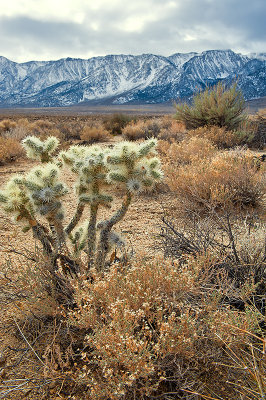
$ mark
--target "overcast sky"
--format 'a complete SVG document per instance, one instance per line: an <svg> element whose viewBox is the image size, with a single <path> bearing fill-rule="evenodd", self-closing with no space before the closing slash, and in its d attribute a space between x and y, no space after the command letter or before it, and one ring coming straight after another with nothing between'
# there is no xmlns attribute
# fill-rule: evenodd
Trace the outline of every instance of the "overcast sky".
<svg viewBox="0 0 266 400"><path fill-rule="evenodd" d="M266 52L266 0L260 0L0 0L0 54L14 61L21 62L32 60L51 60L67 57L89 58L95 56L111 54L133 54L152 53L166 56L179 52L201 51L213 49L229 49L246 54L250 52Z"/></svg>

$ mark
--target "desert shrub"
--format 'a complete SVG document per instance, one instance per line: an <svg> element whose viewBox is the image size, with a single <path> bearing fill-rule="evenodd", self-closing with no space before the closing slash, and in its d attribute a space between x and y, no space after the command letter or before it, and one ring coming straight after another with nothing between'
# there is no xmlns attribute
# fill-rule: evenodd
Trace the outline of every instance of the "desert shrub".
<svg viewBox="0 0 266 400"><path fill-rule="evenodd" d="M252 216L248 214L240 218L229 213L218 214L213 211L203 218L194 213L193 218L187 218L169 216L165 215L162 219L161 230L159 236L165 256L180 259L186 254L191 254L196 257L200 255L212 254L213 257L220 262L220 271L223 269L232 281L231 285L239 286L250 279L254 279L255 286L263 281L265 273L266 252L265 243L265 226L256 216Z"/></svg>
<svg viewBox="0 0 266 400"><path fill-rule="evenodd" d="M65 136L63 132L62 132L57 128L53 126L50 127L52 128L40 130L37 136L42 141L44 141L51 137L56 137L59 141L64 142L65 138ZM63 143L61 143L60 147L61 149L61 147Z"/></svg>
<svg viewBox="0 0 266 400"><path fill-rule="evenodd" d="M122 131L123 137L128 140L134 141L135 140L142 139L146 139L154 137L158 137L161 129L161 125L160 120L150 119L152 120L142 121L138 121L127 125Z"/></svg>
<svg viewBox="0 0 266 400"><path fill-rule="evenodd" d="M21 157L24 153L23 149L20 143L15 139L7 137L0 137L0 163L3 164L14 161Z"/></svg>
<svg viewBox="0 0 266 400"><path fill-rule="evenodd" d="M162 120L160 132L158 136L159 141L160 140L164 140L170 142L178 142L182 141L185 137L186 130L184 124L175 120L172 118L165 118Z"/></svg>
<svg viewBox="0 0 266 400"><path fill-rule="evenodd" d="M85 125L80 134L80 139L86 142L91 143L106 141L109 141L111 137L107 130L106 130L101 126L92 126Z"/></svg>
<svg viewBox="0 0 266 400"><path fill-rule="evenodd" d="M254 131L254 137L252 143L253 145L257 147L257 148L264 149L264 148L266 144L266 122L265 109L262 109L256 114L250 123L253 125Z"/></svg>
<svg viewBox="0 0 266 400"><path fill-rule="evenodd" d="M52 127L50 130L46 131L45 131L39 136L41 140L47 140L47 138L52 137L56 137L58 140L63 142L65 140L65 136L63 132L61 132L58 128Z"/></svg>
<svg viewBox="0 0 266 400"><path fill-rule="evenodd" d="M12 373L12 387L9 386L9 376L1 382L1 390L10 390L6 398L15 399L15 393L43 398L74 398L88 400L152 399L156 397L175 399L189 398L195 400L200 396L217 396L227 400L238 397L239 385L244 393L249 390L258 391L260 379L264 380L263 341L259 324L263 317L251 307L244 311L232 310L220 302L221 295L215 285L210 286L210 282L202 272L203 265L206 270L211 258L199 260L188 258L181 268L179 263L156 258L151 262L135 261L130 268L117 264L104 273L91 270L90 277L79 275L75 281L75 309L63 310L50 303L50 315L41 311L47 302L45 295L32 296L36 303L27 308L29 301L29 280L25 279L21 297L13 299L17 307L15 323L1 327L7 345L3 356L12 357L13 366L6 370ZM258 379L254 379L254 370L248 361L252 353L258 364L256 371ZM5 278L10 286L14 275L5 270ZM240 360L245 361L250 367L246 372ZM20 282L17 276L15 286L18 291Z"/></svg>
<svg viewBox="0 0 266 400"><path fill-rule="evenodd" d="M190 130L187 135L202 137L208 139L218 147L221 148L228 148L251 143L254 137L254 133L250 131L244 130L239 129L235 131L228 130L224 127L210 126L206 126L204 127L200 127L194 130Z"/></svg>
<svg viewBox="0 0 266 400"><path fill-rule="evenodd" d="M12 128L8 131L3 134L3 137L10 138L17 140L18 142L25 138L28 134L29 132L27 128L25 126L17 124L17 126L13 128Z"/></svg>
<svg viewBox="0 0 266 400"><path fill-rule="evenodd" d="M9 131L11 129L15 128L17 124L13 121L8 119L5 119L0 122L0 135L4 133L5 132Z"/></svg>
<svg viewBox="0 0 266 400"><path fill-rule="evenodd" d="M103 122L104 128L112 134L115 135L121 135L123 129L126 125L131 122L133 118L124 114L116 113L104 119Z"/></svg>
<svg viewBox="0 0 266 400"><path fill-rule="evenodd" d="M17 123L18 125L23 127L28 128L28 126L30 123L28 119L29 118L19 118L17 121Z"/></svg>
<svg viewBox="0 0 266 400"><path fill-rule="evenodd" d="M62 122L57 124L57 127L63 136L65 140L70 140L74 139L75 140L79 140L81 132L84 126L84 124L77 120L78 121L72 122L74 121Z"/></svg>
<svg viewBox="0 0 266 400"><path fill-rule="evenodd" d="M33 134L38 134L39 132L39 131L52 129L54 126L54 125L51 121L47 120L37 120L31 124L32 135Z"/></svg>
<svg viewBox="0 0 266 400"><path fill-rule="evenodd" d="M188 136L180 143L170 143L166 141L159 141L158 150L164 158L166 165L170 166L171 164L175 166L190 164L194 162L200 161L205 158L208 159L214 156L218 151L216 146L211 143L208 139L195 136L196 137L192 137Z"/></svg>
<svg viewBox="0 0 266 400"><path fill-rule="evenodd" d="M145 128L145 122L143 121L137 121L136 123L132 123L128 124L122 131L124 139L125 138L128 140L137 140L145 137L144 126Z"/></svg>
<svg viewBox="0 0 266 400"><path fill-rule="evenodd" d="M266 108L261 108L257 111L256 115L263 118L266 118Z"/></svg>
<svg viewBox="0 0 266 400"><path fill-rule="evenodd" d="M249 208L247 207L256 208L262 204L265 193L265 174L262 169L258 169L254 163L254 156L252 152L244 150L225 151L217 154L210 159L197 159L198 162L179 166L179 148L173 147L173 154L170 161L165 168L167 177L166 181L170 188L177 193L181 209L184 208L206 212L212 209L226 209ZM174 162L174 153L178 162Z"/></svg>
<svg viewBox="0 0 266 400"><path fill-rule="evenodd" d="M237 89L235 83L231 88L227 89L220 81L216 86L210 88L208 87L202 92L200 92L193 96L192 103L191 105L186 103L182 104L177 104L176 107L177 112L175 116L177 120L183 121L187 129L195 129L206 125L211 126L225 127L226 129L233 130L237 129L240 124L247 118L243 113L245 108L245 101L242 92Z"/></svg>
<svg viewBox="0 0 266 400"><path fill-rule="evenodd" d="M171 143L172 142L181 142L185 137L185 133L181 131L177 131L170 129L162 129L159 134L158 137L159 140L167 141Z"/></svg>
<svg viewBox="0 0 266 400"><path fill-rule="evenodd" d="M34 135L40 137L40 138L45 136L48 137L49 135L49 131L54 128L54 124L50 121L46 120L38 120L33 122L28 125L29 134Z"/></svg>

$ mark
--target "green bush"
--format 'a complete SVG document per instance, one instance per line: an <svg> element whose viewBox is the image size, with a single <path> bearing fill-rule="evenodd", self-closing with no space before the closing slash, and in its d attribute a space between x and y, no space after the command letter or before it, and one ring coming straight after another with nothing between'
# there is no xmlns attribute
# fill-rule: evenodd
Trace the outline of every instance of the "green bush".
<svg viewBox="0 0 266 400"><path fill-rule="evenodd" d="M116 135L116 134L120 135L122 134L122 130L128 123L132 121L132 118L126 115L120 113L116 113L111 116L106 118L103 122L104 128L112 134Z"/></svg>
<svg viewBox="0 0 266 400"><path fill-rule="evenodd" d="M246 116L243 112L245 108L245 101L242 92L237 89L235 83L231 88L227 89L220 81L217 85L212 88L208 87L203 91L196 94L192 100L192 105L185 103L176 105L176 119L185 123L187 129L193 129L204 126L213 126L224 127L230 130L234 130L238 128L240 124L246 120Z"/></svg>

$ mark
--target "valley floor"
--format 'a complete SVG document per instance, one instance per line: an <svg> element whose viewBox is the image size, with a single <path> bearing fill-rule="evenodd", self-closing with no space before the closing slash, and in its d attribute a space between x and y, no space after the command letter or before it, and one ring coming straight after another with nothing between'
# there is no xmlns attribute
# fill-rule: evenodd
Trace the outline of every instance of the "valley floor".
<svg viewBox="0 0 266 400"><path fill-rule="evenodd" d="M169 103L149 104L134 104L112 105L95 105L85 104L67 107L25 108L0 108L0 116L11 117L15 115L28 116L28 115L45 116L67 116L79 116L120 113L132 115L149 115L154 116L158 115L175 114L175 108L174 103L167 102ZM248 114L255 114L260 109L266 108L266 97L250 100L246 102L246 110Z"/></svg>

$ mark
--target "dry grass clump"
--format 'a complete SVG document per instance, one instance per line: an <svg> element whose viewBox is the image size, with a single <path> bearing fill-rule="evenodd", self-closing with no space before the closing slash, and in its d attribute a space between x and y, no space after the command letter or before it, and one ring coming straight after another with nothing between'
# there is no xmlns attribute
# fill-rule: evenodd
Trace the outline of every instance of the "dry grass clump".
<svg viewBox="0 0 266 400"><path fill-rule="evenodd" d="M186 130L184 124L173 119L173 118L166 116L162 118L154 118L145 120L141 120L130 123L122 130L123 136L128 140L134 140L145 139L153 137L170 142L179 142L184 139Z"/></svg>
<svg viewBox="0 0 266 400"><path fill-rule="evenodd" d="M158 137L159 134L161 129L161 124L159 120L154 119L150 119L146 121L142 120L128 124L122 131L123 137L128 140L134 141L135 140L152 138L153 137Z"/></svg>
<svg viewBox="0 0 266 400"><path fill-rule="evenodd" d="M181 143L175 143L177 142L170 143L166 141L159 141L158 149L159 153L163 156L165 160L165 164L169 165L173 163L175 168L176 166L189 164L194 163L204 158L208 159L214 156L218 151L217 147L211 143L212 142L207 139L196 136L192 137L187 136ZM166 169L168 172L168 167Z"/></svg>
<svg viewBox="0 0 266 400"><path fill-rule="evenodd" d="M37 136L44 131L46 131L51 129L55 126L54 125L51 121L45 120L38 120L30 124L31 135L32 134Z"/></svg>
<svg viewBox="0 0 266 400"><path fill-rule="evenodd" d="M116 113L112 115L105 118L104 117L103 123L104 127L110 134L115 135L121 135L123 130L131 121L136 119L135 117L131 117L127 115L119 113Z"/></svg>
<svg viewBox="0 0 266 400"><path fill-rule="evenodd" d="M245 150L234 150L221 152L216 154L211 158L199 158L195 156L195 161L187 165L180 165L180 155L178 147L172 147L172 152L171 160L165 168L167 177L166 180L170 188L177 193L182 208L184 204L190 209L196 211L207 211L211 209L238 208L256 207L262 204L265 193L265 173L263 166L258 169L252 152ZM173 161L175 153L177 161Z"/></svg>
<svg viewBox="0 0 266 400"><path fill-rule="evenodd" d="M9 131L11 129L15 128L17 124L13 121L8 119L5 119L0 122L0 135L4 133L5 132Z"/></svg>
<svg viewBox="0 0 266 400"><path fill-rule="evenodd" d="M27 127L29 134L34 135L38 137L42 140L46 140L48 137L53 136L57 137L58 139L63 140L65 137L64 133L59 130L53 122L46 120L37 120L32 123L29 123L28 127Z"/></svg>
<svg viewBox="0 0 266 400"><path fill-rule="evenodd" d="M187 135L200 137L205 138L209 140L213 143L219 148L229 148L245 144L251 143L255 135L249 130L241 129L234 131L228 130L224 127L212 126L206 126L204 127L200 127L194 130L189 130Z"/></svg>
<svg viewBox="0 0 266 400"><path fill-rule="evenodd" d="M102 142L109 141L111 137L107 130L104 129L103 126L97 125L99 126L93 126L85 125L82 130L80 134L80 139L84 141L89 143Z"/></svg>
<svg viewBox="0 0 266 400"><path fill-rule="evenodd" d="M266 118L266 108L262 108L258 110L257 115L258 116L264 118Z"/></svg>
<svg viewBox="0 0 266 400"><path fill-rule="evenodd" d="M164 117L161 122L161 127L160 132L158 136L158 139L163 140L170 142L178 142L182 141L185 137L186 129L184 123L183 123L172 118L166 117Z"/></svg>
<svg viewBox="0 0 266 400"><path fill-rule="evenodd" d="M8 131L3 134L4 137L9 138L16 139L14 140L20 141L26 137L29 133L29 130L25 126L18 124L17 123L16 127L12 128Z"/></svg>
<svg viewBox="0 0 266 400"><path fill-rule="evenodd" d="M20 143L15 139L7 137L0 137L0 164L3 164L14 161L21 157L24 153L23 149Z"/></svg>
<svg viewBox="0 0 266 400"><path fill-rule="evenodd" d="M265 382L263 373L265 365L259 327L262 316L253 311L251 307L244 311L232 309L220 302L222 292L216 285L210 286L209 270L212 257L206 257L196 260L190 257L181 265L160 258L150 263L137 260L130 266L116 264L103 274L91 271L90 276L79 275L78 280L71 280L75 291L76 306L70 310L60 308L42 293L41 289L36 297L36 284L29 288L30 279L23 279L23 289L20 293L18 276L14 286L21 296L10 298L17 308L15 321L8 328L3 326L9 346L4 354L12 358L13 367L5 365L6 377L3 381L0 394L7 392L7 399L15 399L15 393L34 398L46 399L50 398L100 400L147 400L159 397L165 399L198 399L198 394L228 400L237 397L240 384L242 394L247 390L259 392L259 382ZM249 362L253 358L258 364L257 375ZM5 271L5 278L9 284L14 278ZM250 367L247 372L240 367L245 361ZM12 379L12 388L8 386Z"/></svg>

